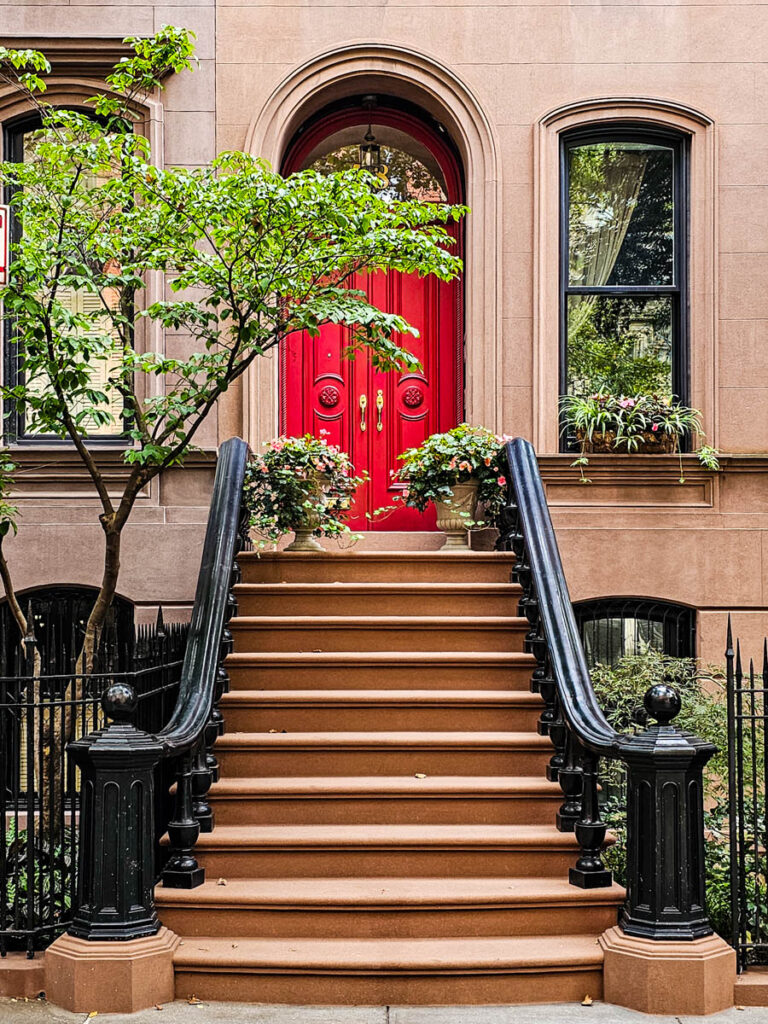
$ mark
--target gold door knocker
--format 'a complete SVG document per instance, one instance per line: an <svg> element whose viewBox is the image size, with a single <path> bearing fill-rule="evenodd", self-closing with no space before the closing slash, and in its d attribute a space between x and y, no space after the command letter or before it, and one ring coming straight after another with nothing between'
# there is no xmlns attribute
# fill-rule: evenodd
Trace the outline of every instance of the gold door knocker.
<svg viewBox="0 0 768 1024"><path fill-rule="evenodd" d="M364 433L366 430L366 419L367 399L367 395L361 394L359 398L360 416L360 430Z"/></svg>
<svg viewBox="0 0 768 1024"><path fill-rule="evenodd" d="M382 413L384 402L383 390L379 389L377 392L376 402L377 414L377 431L380 432L383 430Z"/></svg>

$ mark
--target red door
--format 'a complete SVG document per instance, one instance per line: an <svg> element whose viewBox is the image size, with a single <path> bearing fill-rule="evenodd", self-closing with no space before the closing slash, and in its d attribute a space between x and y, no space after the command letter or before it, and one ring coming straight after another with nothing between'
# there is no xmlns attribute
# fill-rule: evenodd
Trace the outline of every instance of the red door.
<svg viewBox="0 0 768 1024"><path fill-rule="evenodd" d="M381 372L374 369L363 352L351 360L341 357L349 342L347 330L328 324L315 339L300 333L288 337L281 352L281 432L294 435L310 432L349 452L357 473L367 472L370 481L361 488L349 523L354 530L434 530L434 511L422 514L398 504L393 511L369 518L378 509L390 507L403 487L392 480L399 453L422 442L429 434L450 429L461 421L463 384L462 282L449 282L393 272L359 276L351 285L363 289L373 304L404 316L419 332L419 338L405 337L399 341L419 358L421 369L414 372ZM432 158L430 165L449 202L461 202L460 179L456 160L441 138L433 137L424 124L413 115L376 108L373 130L378 137L391 128L403 150L412 138L416 152L423 157L427 146ZM360 137L366 131L368 114L357 108L324 119L307 132L286 161L288 171L316 163L312 158L327 138L326 152L333 151L337 138L350 138L350 128L361 123ZM460 227L452 226L457 242L461 245Z"/></svg>

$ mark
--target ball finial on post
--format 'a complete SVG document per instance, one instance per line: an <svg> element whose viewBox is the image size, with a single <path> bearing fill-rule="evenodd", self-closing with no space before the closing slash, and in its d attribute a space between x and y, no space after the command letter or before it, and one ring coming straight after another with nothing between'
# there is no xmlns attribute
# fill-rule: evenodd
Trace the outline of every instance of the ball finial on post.
<svg viewBox="0 0 768 1024"><path fill-rule="evenodd" d="M660 726L666 726L678 715L681 709L681 699L676 689L667 683L658 683L648 689L644 697L644 707L650 718L656 720Z"/></svg>
<svg viewBox="0 0 768 1024"><path fill-rule="evenodd" d="M137 704L136 690L127 683L116 681L104 692L101 703L106 716L111 720L118 723L126 723L131 721L136 710Z"/></svg>

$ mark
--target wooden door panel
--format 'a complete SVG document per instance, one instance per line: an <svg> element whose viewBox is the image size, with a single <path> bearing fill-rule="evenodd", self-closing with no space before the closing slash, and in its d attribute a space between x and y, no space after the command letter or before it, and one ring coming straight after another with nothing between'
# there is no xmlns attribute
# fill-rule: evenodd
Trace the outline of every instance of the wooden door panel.
<svg viewBox="0 0 768 1024"><path fill-rule="evenodd" d="M402 507L371 522L365 514L392 505L404 486L393 481L400 453L421 443L429 434L456 426L460 418L460 383L457 374L457 327L459 323L459 284L392 272L361 276L352 284L365 291L372 303L389 312L399 311L419 332L418 338L409 335L396 339L419 359L422 367L417 371L377 372L363 351L351 360L342 356L349 343L348 331L333 325L324 326L316 339L297 333L286 340L282 365L282 429L291 434L326 431L327 440L348 452L358 473L368 472L370 478L353 507L349 525L356 530L420 530L436 528L433 508L424 514ZM360 396L366 397L365 426L362 430ZM381 394L381 410L376 405Z"/></svg>

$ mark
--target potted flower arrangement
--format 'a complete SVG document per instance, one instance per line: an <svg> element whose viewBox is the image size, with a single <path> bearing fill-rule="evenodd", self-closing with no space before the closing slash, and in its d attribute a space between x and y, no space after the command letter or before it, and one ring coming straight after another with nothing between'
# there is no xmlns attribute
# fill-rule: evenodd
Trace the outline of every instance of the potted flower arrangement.
<svg viewBox="0 0 768 1024"><path fill-rule="evenodd" d="M248 464L244 488L244 501L250 513L250 525L263 537L262 544L276 541L292 530L295 534L295 540L286 547L286 551L323 551L316 536L350 534L345 518L355 491L365 478L355 475L348 455L324 439L307 434L301 437L279 437L267 443L264 453L255 456Z"/></svg>
<svg viewBox="0 0 768 1024"><path fill-rule="evenodd" d="M403 464L397 472L397 478L406 484L402 499L407 506L423 511L431 501L436 505L438 526L446 535L444 549L467 548L469 529L493 525L503 505L507 481L502 472L499 455L503 439L485 428L463 424L447 432L431 435L419 447L410 449L398 457ZM476 519L478 505L483 505L486 520Z"/></svg>
<svg viewBox="0 0 768 1024"><path fill-rule="evenodd" d="M695 433L701 435L700 413L696 410L675 403L666 397L657 395L619 396L608 393L595 393L588 396L568 395L562 399L564 430L573 431L580 448L580 456L572 464L581 469L582 482L589 482L584 473L589 454L599 452L621 452L650 454L677 453L680 458L680 438ZM702 465L711 470L719 470L718 452L710 446L702 444L695 450ZM682 463L680 459L680 481L684 482Z"/></svg>

